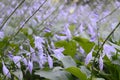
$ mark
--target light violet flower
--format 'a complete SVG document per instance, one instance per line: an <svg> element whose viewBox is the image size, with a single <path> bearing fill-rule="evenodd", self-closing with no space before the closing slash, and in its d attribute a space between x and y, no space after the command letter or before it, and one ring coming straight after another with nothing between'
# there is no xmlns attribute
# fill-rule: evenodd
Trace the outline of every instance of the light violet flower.
<svg viewBox="0 0 120 80"><path fill-rule="evenodd" d="M8 69L5 65L3 61L2 62L3 68L2 66L3 73L6 77L11 78L11 75Z"/></svg>
<svg viewBox="0 0 120 80"><path fill-rule="evenodd" d="M31 74L32 74L33 66L33 65L32 61L28 61L28 69Z"/></svg>
<svg viewBox="0 0 120 80"><path fill-rule="evenodd" d="M53 61L51 57L50 56L49 54L48 56L48 60L49 68L53 68Z"/></svg>
<svg viewBox="0 0 120 80"><path fill-rule="evenodd" d="M0 31L0 37L1 39L4 38L4 32L2 31Z"/></svg>
<svg viewBox="0 0 120 80"><path fill-rule="evenodd" d="M13 61L16 66L17 64L18 69L19 68L21 67L20 62L22 58L21 56L16 56L12 55L11 51L9 54L8 52L8 57Z"/></svg>
<svg viewBox="0 0 120 80"><path fill-rule="evenodd" d="M35 46L35 47L39 49L39 50L43 50L42 45L43 42L44 44L44 39L38 36L35 36L35 42L34 40Z"/></svg>
<svg viewBox="0 0 120 80"><path fill-rule="evenodd" d="M30 46L31 58L32 61L37 61L37 57L35 53L35 50Z"/></svg>
<svg viewBox="0 0 120 80"><path fill-rule="evenodd" d="M45 54L42 52L43 53L39 52L38 54L39 58L37 62L39 63L40 68L43 68L43 65L47 62L47 58Z"/></svg>
<svg viewBox="0 0 120 80"><path fill-rule="evenodd" d="M68 38L65 36L60 36L56 34L55 37L60 40L66 40Z"/></svg>
<svg viewBox="0 0 120 80"><path fill-rule="evenodd" d="M85 56L85 52L83 48L81 47L80 46L79 51L83 56Z"/></svg>
<svg viewBox="0 0 120 80"><path fill-rule="evenodd" d="M88 54L85 59L85 63L87 66L92 59L92 54L94 50L94 46L93 48Z"/></svg>
<svg viewBox="0 0 120 80"><path fill-rule="evenodd" d="M28 64L27 59L23 57L22 60L22 61L26 67Z"/></svg>
<svg viewBox="0 0 120 80"><path fill-rule="evenodd" d="M80 33L83 33L84 29L84 27L82 23L79 28Z"/></svg>
<svg viewBox="0 0 120 80"><path fill-rule="evenodd" d="M13 58L12 59L15 64L15 66L16 64L19 69L21 67L20 63L21 57L19 56L13 56Z"/></svg>
<svg viewBox="0 0 120 80"><path fill-rule="evenodd" d="M116 53L116 51L114 47L110 45L106 44L103 46L103 54L105 55L110 59L112 55L112 53Z"/></svg>
<svg viewBox="0 0 120 80"><path fill-rule="evenodd" d="M72 36L70 31L69 28L69 24L66 24L64 28L66 37L69 39L71 39Z"/></svg>
<svg viewBox="0 0 120 80"><path fill-rule="evenodd" d="M99 62L99 66L100 70L103 70L103 60L101 56L100 55Z"/></svg>
<svg viewBox="0 0 120 80"><path fill-rule="evenodd" d="M64 48L61 48L53 50L54 54L55 57L59 60L64 57L63 53L62 53L64 50Z"/></svg>

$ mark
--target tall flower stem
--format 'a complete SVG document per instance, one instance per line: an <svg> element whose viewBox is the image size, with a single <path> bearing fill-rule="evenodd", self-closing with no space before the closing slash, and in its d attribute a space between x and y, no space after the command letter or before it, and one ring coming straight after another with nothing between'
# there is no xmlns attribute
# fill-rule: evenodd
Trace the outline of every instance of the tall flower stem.
<svg viewBox="0 0 120 80"><path fill-rule="evenodd" d="M107 37L99 48L97 52L93 61L92 67L92 71L91 80L92 80L93 74L93 69L95 62L96 59L99 55L99 53L102 49L104 45L111 36L116 30L120 25L120 21L116 26Z"/></svg>
<svg viewBox="0 0 120 80"><path fill-rule="evenodd" d="M0 27L0 31L1 30L10 18L16 11L24 2L26 0L22 0L20 3L14 10L7 18L2 24Z"/></svg>
<svg viewBox="0 0 120 80"><path fill-rule="evenodd" d="M38 8L26 21L22 24L16 33L12 35L6 43L3 48L3 50L7 47L8 47L10 41L15 38L15 36L19 35L18 34L23 28L28 21L29 23L29 21L40 9L46 2L48 0L45 0Z"/></svg>

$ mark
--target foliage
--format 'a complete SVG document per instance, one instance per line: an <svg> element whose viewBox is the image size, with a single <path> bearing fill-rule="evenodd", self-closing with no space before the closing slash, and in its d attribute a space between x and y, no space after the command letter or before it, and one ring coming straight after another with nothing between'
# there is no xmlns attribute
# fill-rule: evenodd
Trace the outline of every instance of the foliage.
<svg viewBox="0 0 120 80"><path fill-rule="evenodd" d="M0 0L0 31L0 80L120 80L120 40L119 28L120 23L119 10L120 2L116 0L117 1L111 0L113 1L106 0L106 2L102 1L87 0L87 1L84 0L80 2L80 0L20 0L22 1L14 0ZM102 6L101 3L105 3Z"/></svg>

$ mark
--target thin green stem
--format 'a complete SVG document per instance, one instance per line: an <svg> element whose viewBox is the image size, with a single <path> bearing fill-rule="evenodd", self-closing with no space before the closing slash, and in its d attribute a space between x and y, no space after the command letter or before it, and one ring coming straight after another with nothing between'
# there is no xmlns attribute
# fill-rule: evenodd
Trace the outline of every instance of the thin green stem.
<svg viewBox="0 0 120 80"><path fill-rule="evenodd" d="M120 21L117 25L107 37L102 44L98 50L93 61L92 67L92 71L91 80L92 80L93 74L93 69L95 62L96 59L99 55L99 53L102 49L104 45L111 36L116 30L120 25Z"/></svg>
<svg viewBox="0 0 120 80"><path fill-rule="evenodd" d="M1 30L10 18L16 11L24 2L26 0L22 0L20 3L14 10L7 18L2 24L0 28L0 30Z"/></svg>
<svg viewBox="0 0 120 80"><path fill-rule="evenodd" d="M46 2L48 0L45 0L34 13L21 25L17 32L10 37L10 38L5 44L3 48L4 51L6 49L10 46L8 46L10 41L14 38L15 38L15 37L22 29L29 20L35 15Z"/></svg>

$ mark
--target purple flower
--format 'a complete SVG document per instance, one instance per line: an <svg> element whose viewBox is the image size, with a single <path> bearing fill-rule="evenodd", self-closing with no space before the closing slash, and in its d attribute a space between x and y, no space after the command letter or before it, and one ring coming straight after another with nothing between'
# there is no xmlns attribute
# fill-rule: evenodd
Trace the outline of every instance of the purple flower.
<svg viewBox="0 0 120 80"><path fill-rule="evenodd" d="M82 23L79 28L80 33L83 33L84 29L84 27Z"/></svg>
<svg viewBox="0 0 120 80"><path fill-rule="evenodd" d="M85 63L86 65L89 64L89 63L92 59L92 54L94 50L94 46L93 48L88 54L85 59Z"/></svg>
<svg viewBox="0 0 120 80"><path fill-rule="evenodd" d="M53 61L51 57L50 56L49 54L48 56L48 60L49 68L53 68Z"/></svg>
<svg viewBox="0 0 120 80"><path fill-rule="evenodd" d="M110 45L106 44L103 46L103 54L105 55L110 59L112 55L112 51L114 53L116 53L116 51L114 47Z"/></svg>
<svg viewBox="0 0 120 80"><path fill-rule="evenodd" d="M43 53L39 52L38 54L39 58L37 62L39 63L40 68L43 68L43 65L47 62L47 58L45 54L42 52Z"/></svg>
<svg viewBox="0 0 120 80"><path fill-rule="evenodd" d="M23 57L22 60L22 61L26 67L28 64L27 59Z"/></svg>
<svg viewBox="0 0 120 80"><path fill-rule="evenodd" d="M63 40L68 39L66 38L68 37L64 36L55 35L56 38L60 40Z"/></svg>
<svg viewBox="0 0 120 80"><path fill-rule="evenodd" d="M2 66L3 73L6 77L11 78L11 75L8 69L5 65L3 61L2 62L3 68Z"/></svg>
<svg viewBox="0 0 120 80"><path fill-rule="evenodd" d="M17 66L19 69L21 67L20 63L21 57L19 56L13 56L13 60L12 58L13 61Z"/></svg>
<svg viewBox="0 0 120 80"><path fill-rule="evenodd" d="M99 62L99 66L100 70L103 70L103 60L101 56L100 55Z"/></svg>
<svg viewBox="0 0 120 80"><path fill-rule="evenodd" d="M53 50L54 54L55 57L59 60L64 57L63 53L62 53L64 50L64 48L61 48Z"/></svg>
<svg viewBox="0 0 120 80"><path fill-rule="evenodd" d="M4 38L4 32L0 31L0 38Z"/></svg>
<svg viewBox="0 0 120 80"><path fill-rule="evenodd" d="M28 69L31 74L32 74L33 66L33 65L32 61L28 61Z"/></svg>
<svg viewBox="0 0 120 80"><path fill-rule="evenodd" d="M69 39L71 39L72 36L70 31L69 28L69 24L66 24L64 28L66 37Z"/></svg>
<svg viewBox="0 0 120 80"><path fill-rule="evenodd" d="M43 44L44 42L43 38L39 37L40 36L35 36L35 39L34 44L35 42L35 47L39 49L39 50L43 50L42 46L42 42Z"/></svg>
<svg viewBox="0 0 120 80"><path fill-rule="evenodd" d="M81 47L80 46L79 51L83 56L85 56L85 52L83 48Z"/></svg>

